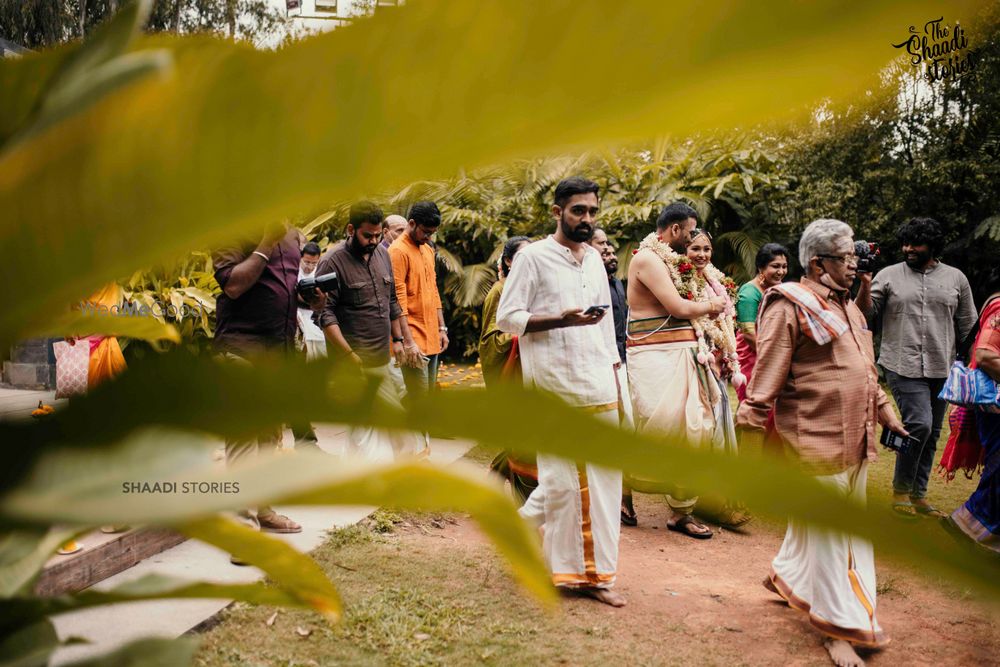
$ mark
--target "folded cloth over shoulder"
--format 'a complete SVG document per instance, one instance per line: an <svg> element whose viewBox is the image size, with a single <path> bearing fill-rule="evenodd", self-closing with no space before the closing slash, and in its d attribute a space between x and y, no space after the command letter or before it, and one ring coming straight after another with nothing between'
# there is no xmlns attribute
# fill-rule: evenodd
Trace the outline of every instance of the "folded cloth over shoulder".
<svg viewBox="0 0 1000 667"><path fill-rule="evenodd" d="M784 297L794 304L801 331L818 345L825 345L837 338L848 330L848 324L833 310L824 299L806 287L798 283L783 283L770 288L765 295L758 316L765 311L768 303L776 298Z"/></svg>

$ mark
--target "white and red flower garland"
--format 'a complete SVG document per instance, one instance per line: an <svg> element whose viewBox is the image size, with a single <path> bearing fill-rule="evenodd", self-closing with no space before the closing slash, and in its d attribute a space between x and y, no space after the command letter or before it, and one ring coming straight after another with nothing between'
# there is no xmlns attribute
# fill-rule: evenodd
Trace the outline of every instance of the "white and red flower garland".
<svg viewBox="0 0 1000 667"><path fill-rule="evenodd" d="M712 264L707 265L701 275L686 256L677 253L655 233L650 233L640 244L639 249L648 249L662 259L681 298L704 302L715 296L726 297L726 307L715 319L707 314L690 320L698 340L697 361L708 368L712 356L717 354L724 377L728 377L733 385L739 387L746 383L746 378L741 372L736 349L734 296L736 292L736 284Z"/></svg>

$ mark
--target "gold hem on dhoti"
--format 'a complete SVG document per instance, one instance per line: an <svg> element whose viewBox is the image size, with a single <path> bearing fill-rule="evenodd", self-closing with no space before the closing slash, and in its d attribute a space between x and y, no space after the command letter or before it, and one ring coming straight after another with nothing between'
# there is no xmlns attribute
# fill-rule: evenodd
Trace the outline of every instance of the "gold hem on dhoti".
<svg viewBox="0 0 1000 667"><path fill-rule="evenodd" d="M883 631L873 632L869 630L854 628L842 628L812 613L810 604L794 593L791 588L772 568L769 575L769 579L775 590L792 608L807 614L811 625L821 632L835 639L840 639L865 648L883 648L892 641Z"/></svg>

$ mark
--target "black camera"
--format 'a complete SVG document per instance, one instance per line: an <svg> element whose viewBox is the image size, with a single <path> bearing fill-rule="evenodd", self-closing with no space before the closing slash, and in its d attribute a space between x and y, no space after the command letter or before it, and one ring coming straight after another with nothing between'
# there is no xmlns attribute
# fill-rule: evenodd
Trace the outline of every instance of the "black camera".
<svg viewBox="0 0 1000 667"><path fill-rule="evenodd" d="M328 293L334 290L336 286L338 277L336 272L331 272L317 277L315 273L303 278L297 282L296 289L299 294L305 294L314 289Z"/></svg>
<svg viewBox="0 0 1000 667"><path fill-rule="evenodd" d="M855 242L855 254L858 260L857 269L857 273L873 273L877 259L880 255L880 249L877 243L863 240L859 240Z"/></svg>

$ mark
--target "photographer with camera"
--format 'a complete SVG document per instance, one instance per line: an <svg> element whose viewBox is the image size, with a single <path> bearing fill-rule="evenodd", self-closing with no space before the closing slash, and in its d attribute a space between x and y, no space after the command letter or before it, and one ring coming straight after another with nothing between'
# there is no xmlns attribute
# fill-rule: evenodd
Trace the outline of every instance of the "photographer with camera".
<svg viewBox="0 0 1000 667"><path fill-rule="evenodd" d="M319 310L325 305L326 296L318 290L297 291L301 255L299 231L284 225L276 225L266 233L259 243L249 242L219 249L213 253L213 265L216 279L222 289L216 304L215 348L225 359L239 363L253 363L254 358L267 353L293 353L297 324L297 309L301 306ZM258 451L274 452L281 447L280 425L268 431L248 440L227 440L225 447L227 465L257 455ZM249 526L268 532L281 533L299 533L302 527L287 517L276 513L268 506L257 507L256 513L245 512L240 515Z"/></svg>
<svg viewBox="0 0 1000 667"><path fill-rule="evenodd" d="M378 389L379 398L393 407L401 407L400 398L395 383L388 381L390 354L402 361L411 361L403 347L400 323L404 315L397 301L393 271L388 252L381 244L383 216L381 209L372 202L358 202L351 207L346 232L348 241L337 245L323 256L316 270L316 281L325 281L333 274L336 278L326 290L328 299L326 305L314 318L326 336L328 353L333 357L347 358L365 373L382 379ZM397 453L416 453L418 449L414 435L407 433L388 434L368 427L353 427L349 432L348 440L355 453L373 461L391 461Z"/></svg>
<svg viewBox="0 0 1000 667"><path fill-rule="evenodd" d="M916 441L913 446L897 454L893 483L893 511L904 518L943 517L943 513L929 504L925 496L946 406L938 397L956 354L956 345L967 337L976 321L977 314L968 280L962 272L937 260L943 240L939 224L931 218L911 218L900 227L897 234L904 261L885 268L872 278L872 273L859 271L860 289L855 301L882 336L878 358L907 430Z"/></svg>

